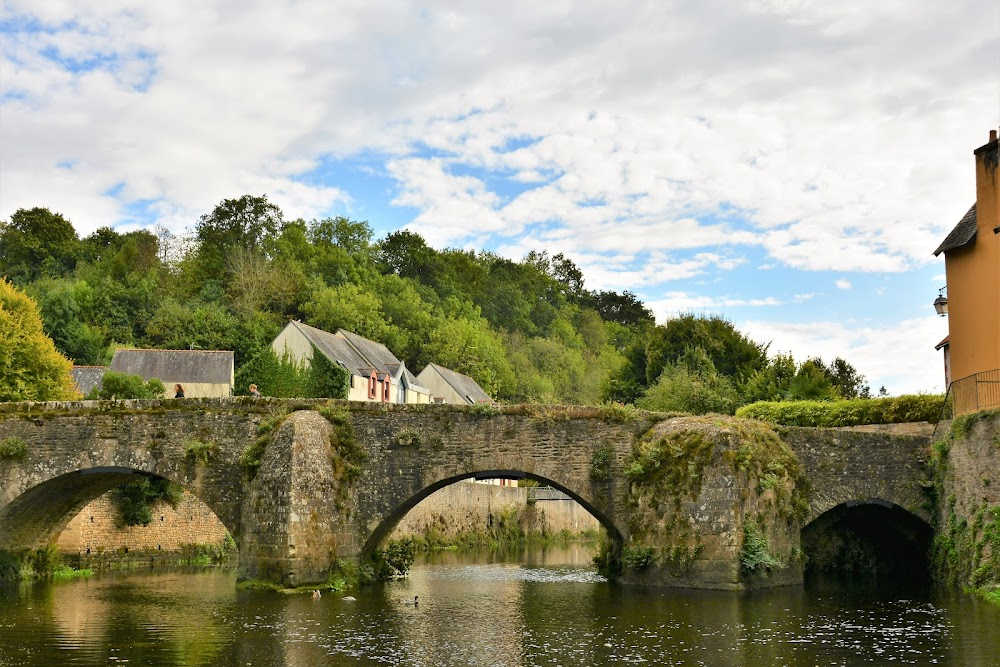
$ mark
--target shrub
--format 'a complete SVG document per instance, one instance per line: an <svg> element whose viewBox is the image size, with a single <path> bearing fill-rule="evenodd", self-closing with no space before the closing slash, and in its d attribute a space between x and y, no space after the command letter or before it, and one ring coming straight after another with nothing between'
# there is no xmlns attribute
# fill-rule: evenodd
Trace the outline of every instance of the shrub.
<svg viewBox="0 0 1000 667"><path fill-rule="evenodd" d="M0 457L9 458L23 458L27 452L27 445L20 437L10 437L0 441Z"/></svg>
<svg viewBox="0 0 1000 667"><path fill-rule="evenodd" d="M198 440L191 440L184 443L185 457L190 458L205 465L216 459L218 454L218 446L214 443L206 442Z"/></svg>
<svg viewBox="0 0 1000 667"><path fill-rule="evenodd" d="M605 482L611 479L611 467L614 455L614 451L608 447L604 447L595 451L591 457L589 477L591 481L600 482Z"/></svg>
<svg viewBox="0 0 1000 667"><path fill-rule="evenodd" d="M148 525L153 521L152 506L155 502L163 500L175 508L184 492L181 487L162 478L151 478L145 477L139 480L127 483L115 489L112 496L119 512L118 523L123 526Z"/></svg>
<svg viewBox="0 0 1000 667"><path fill-rule="evenodd" d="M153 378L147 382L141 375L133 375L112 371L108 371L103 374L101 385L93 388L85 397L90 400L101 399L150 399L161 398L165 392L165 387L159 379Z"/></svg>
<svg viewBox="0 0 1000 667"><path fill-rule="evenodd" d="M376 548L368 561L363 567L365 578L372 580L387 580L399 576L406 576L415 558L416 548L412 538L398 541L389 541L383 550Z"/></svg>
<svg viewBox="0 0 1000 667"><path fill-rule="evenodd" d="M937 422L944 400L944 395L917 394L883 398L834 401L806 401L760 402L741 407L736 413L737 417L755 419L783 425L809 427L837 427L867 424L886 424L922 421Z"/></svg>
<svg viewBox="0 0 1000 667"><path fill-rule="evenodd" d="M332 362L314 347L309 367L297 363L288 353L278 357L269 345L262 349L237 370L235 380L236 391L241 394L247 394L250 383L257 384L260 391L267 396L283 398L320 398L347 399L350 383L350 374L341 366Z"/></svg>
<svg viewBox="0 0 1000 667"><path fill-rule="evenodd" d="M395 434L395 439L398 444L403 447L419 447L421 443L421 435L419 431L409 428L403 428Z"/></svg>
<svg viewBox="0 0 1000 667"><path fill-rule="evenodd" d="M622 563L625 568L637 571L643 570L653 563L653 547L641 547L633 548L626 545L622 549Z"/></svg>
<svg viewBox="0 0 1000 667"><path fill-rule="evenodd" d="M744 526L744 540L741 552L741 565L744 572L751 574L763 574L775 569L783 567L782 563L770 553L770 546L768 538L755 522L747 522Z"/></svg>

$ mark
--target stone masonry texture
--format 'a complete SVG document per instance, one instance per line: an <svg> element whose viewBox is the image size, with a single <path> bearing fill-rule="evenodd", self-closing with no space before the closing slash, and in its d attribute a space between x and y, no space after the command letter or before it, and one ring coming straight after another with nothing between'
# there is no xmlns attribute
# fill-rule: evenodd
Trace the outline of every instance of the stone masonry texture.
<svg viewBox="0 0 1000 667"><path fill-rule="evenodd" d="M628 420L613 412L594 408L511 406L502 409L440 405L414 406L336 402L335 409L348 412L355 442L365 453L358 477L348 484L331 443L331 424L313 408L324 402L242 398L101 402L0 404L0 440L19 437L28 447L24 457L0 457L0 548L40 547L51 542L89 502L137 475L158 475L178 483L204 503L230 532L239 547L240 575L294 585L323 580L337 558L361 558L383 543L409 511L434 492L460 480L484 473L535 479L568 493L607 530L613 547L631 543L629 484L623 473L636 441L661 418L648 413ZM799 456L813 484L810 519L841 503L880 499L920 514L919 487L926 474L922 458L927 437L817 429L784 429L780 434ZM645 584L702 586L713 581L736 582L735 531L759 494L721 466L707 470L702 497L684 507L688 521L708 545L692 567L693 576L678 582L665 577ZM292 411L272 435L252 480L238 461L254 442L262 422ZM591 465L600 451L609 455L608 477L592 476ZM207 463L193 455L193 444L213 445ZM782 548L797 546L798 533L794 529L782 538Z"/></svg>

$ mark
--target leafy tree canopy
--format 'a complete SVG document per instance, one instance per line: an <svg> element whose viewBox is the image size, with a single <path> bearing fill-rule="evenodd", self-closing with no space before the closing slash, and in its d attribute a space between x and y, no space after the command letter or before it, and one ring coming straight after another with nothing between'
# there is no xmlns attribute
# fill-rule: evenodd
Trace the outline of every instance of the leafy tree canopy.
<svg viewBox="0 0 1000 667"><path fill-rule="evenodd" d="M4 275L14 282L22 285L41 276L63 276L74 268L80 253L80 243L75 230L71 223L60 214L51 212L48 208L18 209L11 217L9 223L0 223L0 275Z"/></svg>
<svg viewBox="0 0 1000 667"><path fill-rule="evenodd" d="M685 315L656 326L651 312L633 292L589 291L581 268L568 256L539 250L516 262L489 252L432 248L419 234L402 229L375 241L370 224L341 217L318 220L285 220L280 209L261 195L225 199L196 221L191 232L175 234L165 229L122 233L105 226L80 241L66 218L42 208L21 210L0 226L0 266L37 301L45 329L59 351L80 363L102 363L116 344L157 348L233 349L240 393L252 381L272 397L338 393L342 378L311 378L266 352L274 336L292 318L331 331L341 327L383 343L416 372L431 360L474 377L491 395L503 400L588 404L608 399L666 407L667 395L682 397L687 410L729 410L732 404L761 399L782 400L798 394L868 396L864 378L842 358L828 366L816 358L800 366L790 356L767 359L767 346L752 341L721 316Z"/></svg>
<svg viewBox="0 0 1000 667"><path fill-rule="evenodd" d="M78 395L71 374L72 363L57 351L51 338L45 335L41 318L36 305L29 297L4 279L0 278L0 401L39 401L69 399Z"/></svg>
<svg viewBox="0 0 1000 667"><path fill-rule="evenodd" d="M227 199L218 204L212 212L201 217L195 228L196 251L202 275L220 275L225 271L227 254L237 249L262 251L267 243L276 237L281 227L283 215L279 207L267 201L267 195L257 196L245 195L237 199Z"/></svg>

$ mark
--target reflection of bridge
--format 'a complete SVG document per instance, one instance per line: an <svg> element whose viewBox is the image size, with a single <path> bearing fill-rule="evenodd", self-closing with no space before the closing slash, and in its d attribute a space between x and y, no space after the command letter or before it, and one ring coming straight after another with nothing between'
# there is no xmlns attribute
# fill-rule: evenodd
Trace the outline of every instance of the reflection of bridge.
<svg viewBox="0 0 1000 667"><path fill-rule="evenodd" d="M436 490L467 477L526 477L563 491L590 511L607 529L614 547L630 543L633 507L623 469L637 439L657 422L654 414L631 420L601 409L516 406L502 410L445 406L373 406L345 403L351 428L336 427L306 402L239 399L203 399L107 403L7 404L0 425L0 441L16 436L28 445L23 458L0 458L0 548L31 548L48 544L88 502L137 475L158 475L181 484L207 504L232 534L239 547L241 575L292 584L325 579L334 558L361 556L381 543L404 514ZM927 438L790 428L782 434L803 462L813 487L808 521L846 502L883 503L925 521L919 482L927 476L919 459ZM672 584L739 588L739 538L743 517L733 514L747 479L722 473L685 507L691 524L715 536L696 577L673 579ZM264 451L252 480L239 459L258 438L260 424L291 407L298 409L277 429ZM351 474L351 455L331 454L331 435L334 442L349 437L364 450L358 473ZM593 475L592 464L599 451L611 454L607 475ZM211 448L207 462L198 457L198 443Z"/></svg>

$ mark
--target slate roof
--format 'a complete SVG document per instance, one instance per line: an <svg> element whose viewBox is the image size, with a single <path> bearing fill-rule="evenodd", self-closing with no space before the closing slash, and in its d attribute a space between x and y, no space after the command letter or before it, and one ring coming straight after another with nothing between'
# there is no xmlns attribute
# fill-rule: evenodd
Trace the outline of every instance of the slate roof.
<svg viewBox="0 0 1000 667"><path fill-rule="evenodd" d="M117 349L109 368L113 371L141 376L147 380L153 378L166 379L173 382L190 383L231 384L234 359L234 351L180 350L127 349Z"/></svg>
<svg viewBox="0 0 1000 667"><path fill-rule="evenodd" d="M73 379L77 387L82 394L86 395L95 387L101 387L104 373L109 369L105 366L80 366L74 365L71 371Z"/></svg>
<svg viewBox="0 0 1000 667"><path fill-rule="evenodd" d="M344 339L328 332L294 320L292 324L325 356L330 360L343 365L353 375L363 377L369 377L373 368L371 363L361 355Z"/></svg>
<svg viewBox="0 0 1000 667"><path fill-rule="evenodd" d="M368 378L374 370L379 380L383 381L386 375L396 378L404 377L408 386L414 389L427 392L417 381L415 377L395 355L384 345L340 328L335 334L310 326L298 321L293 321L294 326L325 356L332 361L343 365L355 376Z"/></svg>
<svg viewBox="0 0 1000 667"><path fill-rule="evenodd" d="M452 388L469 403L474 404L484 402L493 403L492 397L480 387L476 381L470 377L442 366L430 362L428 366L433 367Z"/></svg>
<svg viewBox="0 0 1000 667"><path fill-rule="evenodd" d="M933 254L937 256L941 253L968 245L975 242L977 231L977 224L976 205L974 204L947 236Z"/></svg>
<svg viewBox="0 0 1000 667"><path fill-rule="evenodd" d="M935 350L939 350L946 345L950 345L950 335L945 337L935 346Z"/></svg>
<svg viewBox="0 0 1000 667"><path fill-rule="evenodd" d="M336 336L344 340L359 353L364 359L368 360L369 365L381 375L387 373L391 375L398 371L401 362L386 346L343 329L338 329Z"/></svg>

